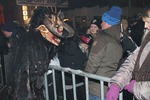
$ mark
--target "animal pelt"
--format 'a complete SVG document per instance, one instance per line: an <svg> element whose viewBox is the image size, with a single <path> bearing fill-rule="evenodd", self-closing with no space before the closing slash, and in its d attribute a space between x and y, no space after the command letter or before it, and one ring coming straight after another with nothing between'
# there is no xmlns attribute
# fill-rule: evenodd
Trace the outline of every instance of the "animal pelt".
<svg viewBox="0 0 150 100"><path fill-rule="evenodd" d="M74 35L74 31L67 25L63 23L57 15L52 12L46 7L40 7L35 10L34 9L34 14L32 15L30 23L28 27L28 31L18 35L16 33L15 37L11 37L12 43L13 44L8 55L7 56L5 61L6 61L7 75L7 83L9 88L10 100L45 100L44 93L43 95L44 85L44 77L43 79L44 74L48 69L49 64L51 59L55 56L58 49L58 44L57 46L53 44L53 42L47 40L51 40L52 39L47 39L46 34L50 33L57 39L65 37L71 37ZM44 26L43 25L50 31L43 34L41 34L42 31L36 29L40 26ZM68 34L64 35L63 34L63 30L64 28L67 33ZM59 29L61 26L61 32ZM20 31L16 32L20 34Z"/></svg>
<svg viewBox="0 0 150 100"><path fill-rule="evenodd" d="M45 100L45 98L43 92L44 89L43 84L43 77L44 73L48 70L48 66L50 62L50 58L51 59L55 56L56 52L57 51L56 46L44 39L40 33L41 32L34 29L41 24L45 14L48 14L47 10L45 13L45 10L47 8L42 9L38 9L31 19L29 30L29 32L26 32L25 35L18 39L18 40L14 48L12 48L10 53L7 56L7 61L6 59L8 71L7 80L8 86L9 88L10 100ZM14 39L13 37L12 40Z"/></svg>
<svg viewBox="0 0 150 100"><path fill-rule="evenodd" d="M34 33L32 35L28 33L27 37L19 43L18 42L18 46L12 50L11 49L11 54L9 57L9 65L7 65L12 67L9 77L11 77L8 84L10 87L10 93L12 100L28 100L38 98L38 100L44 100L44 97L42 97L43 79L43 77L42 77L45 71L47 71L48 66L49 62L49 56L48 58L49 49L46 47L45 42L41 36L39 35L42 35L38 32ZM41 91L41 97L40 95L36 96L37 94L35 93L38 92ZM38 81L38 80L42 80L42 81ZM36 88L36 91L35 90Z"/></svg>

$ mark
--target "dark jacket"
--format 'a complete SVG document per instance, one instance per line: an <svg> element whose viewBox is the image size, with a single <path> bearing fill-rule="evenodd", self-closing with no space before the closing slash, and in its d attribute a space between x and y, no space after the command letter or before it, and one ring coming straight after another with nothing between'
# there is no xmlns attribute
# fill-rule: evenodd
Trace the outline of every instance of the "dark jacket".
<svg viewBox="0 0 150 100"><path fill-rule="evenodd" d="M61 67L68 67L72 69L79 70L84 70L84 65L87 59L87 57L86 53L83 53L79 47L79 41L81 40L75 38L71 39L68 41L67 42L65 46L67 47L63 48L63 52L59 52L58 54L60 62ZM85 100L85 89L83 77L75 75L77 76L75 76L76 80L76 90L78 94L77 95L77 99L80 100ZM68 73L65 73L65 87L67 91L66 92L67 96L67 100L73 100L73 88L72 75Z"/></svg>
<svg viewBox="0 0 150 100"><path fill-rule="evenodd" d="M121 65L126 59L130 54L132 54L137 47L136 43L132 40L132 38L125 33L124 32L122 39L121 37L121 42L123 49L123 54L121 60L120 60L118 68L120 68Z"/></svg>
<svg viewBox="0 0 150 100"><path fill-rule="evenodd" d="M8 52L8 45L7 44L9 40L6 38L2 32L0 32L0 54L7 54Z"/></svg>
<svg viewBox="0 0 150 100"><path fill-rule="evenodd" d="M87 59L87 57L86 53L83 53L79 47L79 41L76 37L68 41L67 42L67 46L64 48L62 49L64 49L63 52L59 52L58 54L60 62L61 67L67 67L77 70L84 70L85 66L84 68L84 65Z"/></svg>

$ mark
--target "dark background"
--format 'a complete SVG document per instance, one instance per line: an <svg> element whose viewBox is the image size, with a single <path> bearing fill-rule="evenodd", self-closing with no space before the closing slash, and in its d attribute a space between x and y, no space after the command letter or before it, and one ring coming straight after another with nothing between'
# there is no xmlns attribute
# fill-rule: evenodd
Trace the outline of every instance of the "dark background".
<svg viewBox="0 0 150 100"><path fill-rule="evenodd" d="M72 10L76 8L88 7L92 7L96 6L103 7L107 6L112 7L110 6L114 5L122 7L144 7L148 5L150 5L150 0L50 0L53 2L57 2L58 6L66 2L68 3L68 7L59 8L62 10L66 10L64 11L71 10ZM16 0L0 0L0 5L1 3L4 8L4 12L3 10L5 17L5 22L15 20L22 20L21 17L22 19L22 14L21 14L22 12L20 8L22 6L18 6L16 3Z"/></svg>

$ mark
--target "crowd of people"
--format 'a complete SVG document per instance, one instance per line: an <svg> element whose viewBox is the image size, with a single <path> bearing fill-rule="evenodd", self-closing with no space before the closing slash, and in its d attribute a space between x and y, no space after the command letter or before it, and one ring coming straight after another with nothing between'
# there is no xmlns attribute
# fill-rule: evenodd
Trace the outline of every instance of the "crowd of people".
<svg viewBox="0 0 150 100"><path fill-rule="evenodd" d="M133 97L137 100L150 100L150 91L148 87L150 83L149 81L150 77L149 72L149 58L150 54L149 52L150 48L149 44L150 36L150 7L147 7L142 13L142 19L144 23L143 34L144 34L140 41L141 41L140 45L135 42L132 38L131 32L128 30L129 24L127 20L121 18L122 14L122 9L118 6L113 6L103 13L101 20L95 19L92 20L87 30L84 35L79 36L76 32L75 36L71 31L67 32L67 30L63 29L56 34L55 31L49 31L43 31L45 27L35 23L35 19L38 13L34 14L30 22L29 33L27 32L25 28L21 26L16 22L7 23L2 26L2 31L0 35L0 53L4 53L6 55L6 60L7 64L5 65L7 70L6 71L7 78L7 83L9 90L10 100L24 100L29 99L40 100L44 100L44 96L39 93L43 92L39 89L43 88L43 73L48 70L48 65L57 65L63 67L69 67L78 70L78 69L90 74L94 74L111 78L110 82L104 86L105 96L105 100L117 100L120 92L125 90L129 92L124 94L127 96L131 93ZM101 94L99 82L93 80L89 80L89 100L101 100ZM77 96L77 100L86 100L85 91L84 80L81 76L77 76L76 79ZM65 83L66 81L67 100L73 100L73 93L72 78L70 74L66 74ZM59 80L61 79L59 72L57 75L57 81L60 83L56 84L59 88L58 90L62 91L62 88L59 84L61 84ZM43 22L47 29L49 30L52 28L48 28L49 23L45 22L46 18ZM27 90L22 90L16 85L24 86ZM25 81L31 87L25 86L27 85L17 81ZM63 100L62 94L60 93L58 98L59 100ZM49 16L55 15L52 12ZM72 29L71 27L67 26L67 28ZM19 74L21 77L17 78ZM46 35L50 33L52 35ZM12 76L14 78L9 78ZM40 28L36 27L40 26ZM63 35L61 34L66 33ZM10 61L13 60L14 62Z"/></svg>

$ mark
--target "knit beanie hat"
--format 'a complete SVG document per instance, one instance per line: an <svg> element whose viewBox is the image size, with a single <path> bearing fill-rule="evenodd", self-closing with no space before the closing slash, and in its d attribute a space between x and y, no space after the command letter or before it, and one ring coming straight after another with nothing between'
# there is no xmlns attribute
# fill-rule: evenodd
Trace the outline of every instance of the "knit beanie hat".
<svg viewBox="0 0 150 100"><path fill-rule="evenodd" d="M102 16L102 20L111 25L115 25L120 23L121 19L122 9L120 7L116 6L112 6L110 10L106 11Z"/></svg>
<svg viewBox="0 0 150 100"><path fill-rule="evenodd" d="M9 32L13 32L16 27L18 27L18 24L16 22L12 21L13 22L9 22L5 24L4 24L2 28L4 28L2 29Z"/></svg>
<svg viewBox="0 0 150 100"><path fill-rule="evenodd" d="M97 19L93 19L90 24L91 26L91 24L95 24L98 28L101 28L101 23L102 21Z"/></svg>

